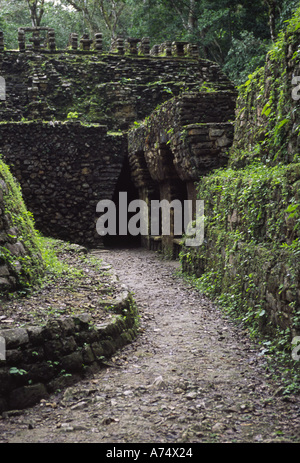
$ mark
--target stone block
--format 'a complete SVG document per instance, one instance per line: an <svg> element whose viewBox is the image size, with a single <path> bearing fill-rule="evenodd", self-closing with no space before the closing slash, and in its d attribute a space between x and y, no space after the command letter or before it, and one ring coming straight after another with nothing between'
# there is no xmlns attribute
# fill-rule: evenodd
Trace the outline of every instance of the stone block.
<svg viewBox="0 0 300 463"><path fill-rule="evenodd" d="M34 385L26 386L13 390L9 396L8 401L9 407L12 409L23 409L31 406L35 404L48 396L47 390L43 384L39 383Z"/></svg>
<svg viewBox="0 0 300 463"><path fill-rule="evenodd" d="M6 344L6 349L10 349L21 346L28 343L29 341L28 333L27 333L26 329L20 328L16 328L12 329L8 329L2 330L0 332L0 336L5 338Z"/></svg>
<svg viewBox="0 0 300 463"><path fill-rule="evenodd" d="M63 369L64 369L68 372L77 371L81 371L83 367L83 358L81 352L76 351L70 354L61 358L60 360L62 368Z"/></svg>

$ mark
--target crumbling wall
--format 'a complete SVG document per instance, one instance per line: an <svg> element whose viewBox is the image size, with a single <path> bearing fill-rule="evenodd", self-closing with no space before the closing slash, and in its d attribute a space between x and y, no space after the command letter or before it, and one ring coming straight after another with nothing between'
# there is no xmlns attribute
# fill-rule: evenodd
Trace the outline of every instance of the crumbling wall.
<svg viewBox="0 0 300 463"><path fill-rule="evenodd" d="M47 43L43 49L39 35L43 30L34 31L30 48L24 42L24 36L32 30L21 29L19 33L19 51L0 50L0 73L6 80L6 99L0 102L0 118L4 123L0 125L0 151L20 182L27 206L34 215L37 228L45 234L87 245L97 245L100 239L95 229L95 209L98 201L113 198L127 153L126 139L122 132L150 115L157 107L185 91L195 91L192 99L184 98L179 100L183 110L181 125L204 121L211 122L222 120L221 114L231 115L234 102L230 95L233 91L232 84L215 63L197 58L195 51L189 44L167 42L150 51L145 40L138 45L138 40L118 40L108 52L102 50L99 36L94 42L84 36L80 46L78 38L71 36L68 48L62 51ZM166 123L167 131L176 123L171 103L170 118ZM200 118L195 117L195 110L200 112ZM53 43L52 29L49 37ZM128 182L130 182L130 173L128 169Z"/></svg>

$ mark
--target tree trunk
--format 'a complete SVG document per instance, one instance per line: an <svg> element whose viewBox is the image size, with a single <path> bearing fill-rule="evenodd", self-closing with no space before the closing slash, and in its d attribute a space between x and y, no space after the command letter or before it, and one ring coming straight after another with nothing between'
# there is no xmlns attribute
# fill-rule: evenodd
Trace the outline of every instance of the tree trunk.
<svg viewBox="0 0 300 463"><path fill-rule="evenodd" d="M277 4L277 0L264 0L268 7L269 20L269 24L270 30L271 39L274 43L276 40L276 14Z"/></svg>
<svg viewBox="0 0 300 463"><path fill-rule="evenodd" d="M42 18L44 11L43 7L44 5L44 0L31 0L27 0L27 3L29 8L31 19L32 27L39 27L41 23ZM39 1L40 1L39 9L38 10L38 5Z"/></svg>
<svg viewBox="0 0 300 463"><path fill-rule="evenodd" d="M188 28L191 33L192 33L196 30L197 26L196 6L196 0L190 0L189 9L188 24Z"/></svg>

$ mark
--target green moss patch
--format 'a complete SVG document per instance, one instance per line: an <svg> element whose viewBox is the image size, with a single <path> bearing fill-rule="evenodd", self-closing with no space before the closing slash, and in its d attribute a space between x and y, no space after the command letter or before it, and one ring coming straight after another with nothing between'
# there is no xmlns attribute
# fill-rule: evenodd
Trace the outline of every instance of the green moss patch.
<svg viewBox="0 0 300 463"><path fill-rule="evenodd" d="M24 203L20 187L13 177L7 165L0 159L0 178L1 212L0 231L1 235L0 258L0 264L3 270L6 268L9 273L8 280L11 284L10 286L19 289L25 289L36 283L43 274L44 270L44 266L39 243L32 215L27 209Z"/></svg>

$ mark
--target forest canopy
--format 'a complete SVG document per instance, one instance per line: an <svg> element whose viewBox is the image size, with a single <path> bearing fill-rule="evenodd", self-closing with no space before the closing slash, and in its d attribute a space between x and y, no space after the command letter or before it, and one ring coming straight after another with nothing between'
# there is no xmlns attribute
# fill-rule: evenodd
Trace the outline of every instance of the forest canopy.
<svg viewBox="0 0 300 463"><path fill-rule="evenodd" d="M169 40L191 41L198 44L201 57L215 61L220 64L228 76L237 84L244 82L249 74L263 64L267 52L279 33L300 3L298 0L129 0L0 0L0 29L5 33L5 44L7 49L17 48L17 29L21 26L46 26L54 28L58 47L64 49L67 45L69 34L74 31L81 35L86 32L92 35L97 32L103 32L105 46L109 47L111 39L118 36L129 37L150 37L151 45Z"/></svg>

